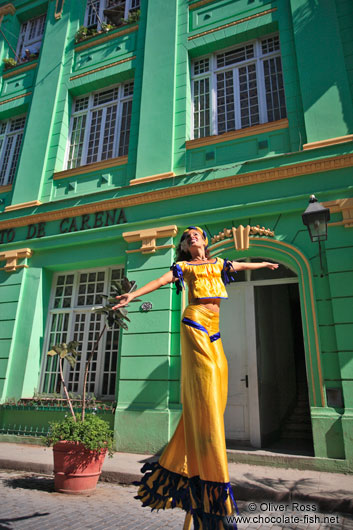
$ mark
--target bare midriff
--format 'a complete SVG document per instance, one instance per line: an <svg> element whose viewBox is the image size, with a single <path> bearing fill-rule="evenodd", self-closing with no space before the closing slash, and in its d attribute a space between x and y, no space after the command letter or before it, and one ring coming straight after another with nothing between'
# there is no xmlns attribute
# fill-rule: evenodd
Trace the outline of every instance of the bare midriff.
<svg viewBox="0 0 353 530"><path fill-rule="evenodd" d="M219 313L220 309L220 304L221 300L218 298L211 298L207 299L193 299L188 303L192 304L201 305L206 308L216 313Z"/></svg>

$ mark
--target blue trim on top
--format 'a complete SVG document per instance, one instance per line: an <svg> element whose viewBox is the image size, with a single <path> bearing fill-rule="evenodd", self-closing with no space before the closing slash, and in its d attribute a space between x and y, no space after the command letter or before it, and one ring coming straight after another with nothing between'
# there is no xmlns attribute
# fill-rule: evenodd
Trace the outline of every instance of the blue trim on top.
<svg viewBox="0 0 353 530"><path fill-rule="evenodd" d="M216 261L214 263L210 262L205 263L195 264L187 262L185 262L189 265L194 266L206 265L211 264L216 264L218 260L218 258L216 258Z"/></svg>
<svg viewBox="0 0 353 530"><path fill-rule="evenodd" d="M200 297L194 298L195 300L212 299L228 299L228 296L224 297L218 296L213 296L211 297Z"/></svg>

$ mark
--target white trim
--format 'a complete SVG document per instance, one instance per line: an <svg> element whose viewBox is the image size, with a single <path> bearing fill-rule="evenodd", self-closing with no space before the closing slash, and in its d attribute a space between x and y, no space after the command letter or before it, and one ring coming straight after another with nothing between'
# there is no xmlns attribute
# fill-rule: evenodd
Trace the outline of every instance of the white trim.
<svg viewBox="0 0 353 530"><path fill-rule="evenodd" d="M45 391L43 387L46 372L47 358L47 352L50 346L49 342L53 315L65 314L69 315L69 317L66 334L68 341L73 340L74 334L75 316L78 314L86 314L84 329L83 347L87 346L91 308L93 305L78 306L78 288L80 284L80 275L100 272L104 272L104 288L103 293L108 294L108 290L111 282L112 270L125 270L121 264L116 266L102 267L97 267L88 269L56 272L53 276L45 333L45 337L41 365L39 387L41 391ZM54 308L55 294L57 286L57 280L59 276L67 276L73 274L73 287L71 297L71 304L70 308ZM103 379L104 373L104 358L106 343L106 335L105 339L100 342L97 352L97 360L95 385L94 394L107 399L114 399L116 395L106 394L102 394ZM82 393L82 387L85 364L83 355L83 360L80 364L78 388L78 393ZM69 383L69 368L65 362L64 369L64 377L70 392L70 386L75 382ZM103 319L101 319L101 328L103 324ZM86 350L86 354L91 353ZM111 330L113 332L118 330Z"/></svg>
<svg viewBox="0 0 353 530"><path fill-rule="evenodd" d="M13 137L14 139L11 146L5 170L3 177L0 176L0 185L4 185L11 184L14 180L16 173L19 160L20 153L26 121L26 115L20 115L7 120L2 121L1 123L5 123L6 127L4 133L0 136L2 140L0 147L0 175L3 168L4 170L4 157L8 142L10 137ZM13 178L10 179L10 170L12 165L17 139L19 135L22 135L21 143L19 149L18 160L17 158L16 166L13 173ZM23 118L25 119L22 128L12 131L11 130L11 125L13 122Z"/></svg>
<svg viewBox="0 0 353 530"><path fill-rule="evenodd" d="M66 150L64 161L64 168L69 170L69 160L70 148L72 137L74 119L80 116L86 115L86 123L84 131L83 148L80 163L74 167L79 167L91 163L101 161L104 136L103 133L106 121L107 108L113 106L117 105L117 113L116 122L121 114L122 103L126 101L133 101L133 94L126 96L123 95L124 87L128 84L133 83L133 79L118 85L112 85L91 93L74 98L72 102L70 124ZM92 125L92 116L94 111L103 110L101 119L99 140L98 153L97 159L92 162L87 162L89 138ZM94 105L94 99L95 95L118 88L117 97L108 102ZM115 127L115 136L113 142L113 150L111 158L118 156L120 140L120 127ZM88 104L86 109L75 111L75 105L77 100L88 95Z"/></svg>
<svg viewBox="0 0 353 530"><path fill-rule="evenodd" d="M191 128L191 139L195 139L194 118L194 81L210 76L210 89L211 119L210 136L219 134L217 115L217 74L229 71L233 71L233 86L235 121L235 131L244 128L241 123L239 75L239 68L254 64L255 66L257 90L257 95L259 111L259 124L268 123L268 118L266 100L266 92L264 79L263 64L264 59L281 57L281 53L280 49L265 53L262 52L262 42L268 39L278 36L278 33L273 33L254 40L251 40L219 50L212 54L201 56L193 59L191 71L192 72L191 79L192 91L191 89L192 105ZM253 57L235 63L231 65L224 66L217 68L217 55L248 46L253 45L254 53ZM195 75L193 66L195 62L209 57L210 63L210 72L206 72ZM250 121L249 126L251 126L251 108L249 108L249 117ZM227 120L225 126L227 132Z"/></svg>

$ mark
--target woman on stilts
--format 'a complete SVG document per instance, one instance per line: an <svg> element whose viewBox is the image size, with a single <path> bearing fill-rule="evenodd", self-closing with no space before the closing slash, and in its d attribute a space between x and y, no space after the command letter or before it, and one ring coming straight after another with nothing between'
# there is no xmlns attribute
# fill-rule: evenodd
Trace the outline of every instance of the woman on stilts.
<svg viewBox="0 0 353 530"><path fill-rule="evenodd" d="M177 292L181 291L186 281L189 291L189 304L183 313L181 327L182 372L181 377L181 398L183 411L174 435L164 450L158 462L145 464L141 470L144 474L140 482L137 496L144 505L154 509L179 507L187 512L186 522L192 514L194 529L221 529L228 528L225 517L233 514L237 509L229 479L226 450L223 414L226 408L228 379L227 364L219 334L219 311L221 299L228 297L224 286L232 280L230 273L234 271L263 268L276 269L278 264L265 262L259 263L243 263L219 258L209 259L207 232L198 227L192 226L183 232L177 251L177 261L166 274L131 293L116 297L120 301L113 309L125 306L134 298L147 294L172 282L176 282ZM189 528L190 521L183 528Z"/></svg>

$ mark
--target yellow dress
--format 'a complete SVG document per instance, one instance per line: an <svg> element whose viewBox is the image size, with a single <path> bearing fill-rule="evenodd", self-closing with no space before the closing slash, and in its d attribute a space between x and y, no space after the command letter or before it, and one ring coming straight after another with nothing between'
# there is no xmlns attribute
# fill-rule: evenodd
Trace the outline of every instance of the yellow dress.
<svg viewBox="0 0 353 530"><path fill-rule="evenodd" d="M230 528L223 517L233 514L237 509L229 479L226 451L224 425L223 417L227 400L228 368L219 334L219 314L197 304L189 304L184 311L181 326L182 371L181 378L181 398L183 409L179 423L173 436L163 452L158 462L145 464L141 471L145 473L140 483L137 496L144 505L154 509L179 507L193 514L194 529L217 529ZM190 264L186 262L178 262L171 267L177 280L177 291L181 289L186 281L189 291L189 302L195 299L218 298L227 298L225 285L230 279L227 272L229 266L227 260L217 258L213 262L206 264Z"/></svg>

